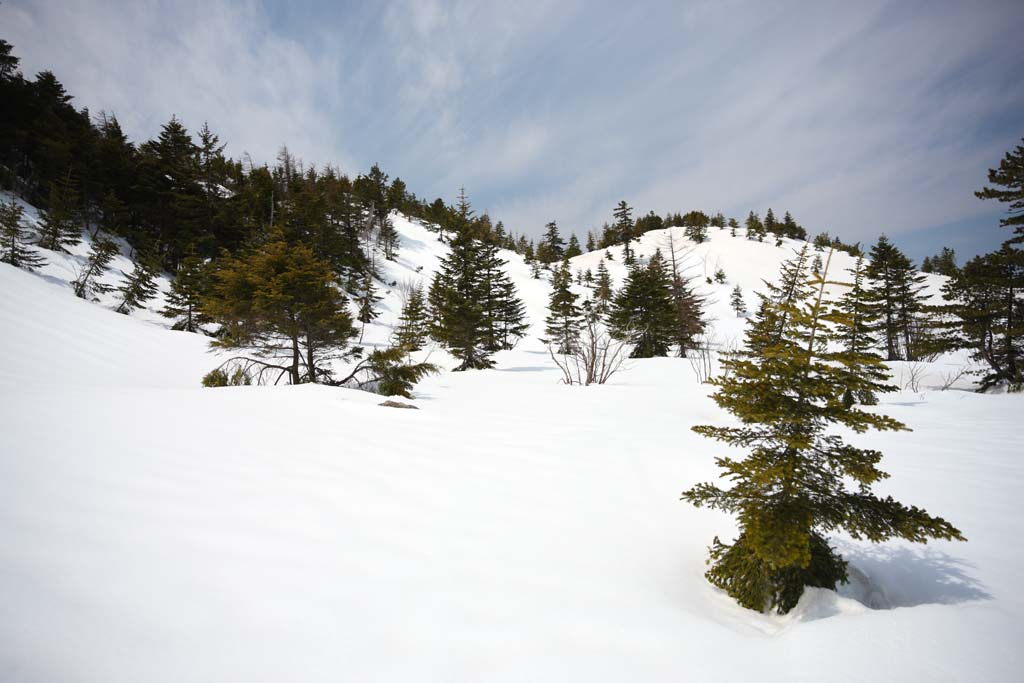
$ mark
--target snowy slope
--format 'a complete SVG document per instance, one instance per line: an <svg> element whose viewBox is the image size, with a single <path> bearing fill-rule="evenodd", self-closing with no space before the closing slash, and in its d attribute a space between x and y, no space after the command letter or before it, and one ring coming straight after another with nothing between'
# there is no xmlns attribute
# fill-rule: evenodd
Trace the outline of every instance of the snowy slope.
<svg viewBox="0 0 1024 683"><path fill-rule="evenodd" d="M679 491L717 475L712 461L722 448L689 432L691 424L728 422L681 358L634 361L606 387L565 387L535 338L499 355L496 370L434 376L417 387L418 412L383 408L371 393L314 386L200 389L197 380L214 364L203 339L79 300L60 282L0 265L0 539L0 681L677 680L1015 680L1023 663L1024 601L1020 596L1023 473L1017 425L1024 397L924 390L885 397L880 409L913 427L911 433L853 436L852 442L881 448L891 478L877 488L956 522L970 542L879 546L837 539L861 579L841 592L809 591L795 611L784 618L742 610L702 579L706 544L734 532L729 516L682 504ZM729 334L728 291L737 280L748 292L774 272L786 251L713 232L705 251L726 270L730 283L717 287L719 335ZM403 239L398 263L385 264L388 282L428 276L445 250L434 234L404 219L395 221ZM509 266L536 325L542 323L548 288L512 255ZM396 286L382 302L389 308L367 331L367 341L384 342L401 298ZM646 256L659 236L651 233L639 248Z"/></svg>

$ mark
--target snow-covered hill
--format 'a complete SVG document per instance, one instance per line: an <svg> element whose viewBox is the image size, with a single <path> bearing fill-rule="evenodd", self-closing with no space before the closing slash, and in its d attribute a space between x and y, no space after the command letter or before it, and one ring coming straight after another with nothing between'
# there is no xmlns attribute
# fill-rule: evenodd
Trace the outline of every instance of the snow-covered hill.
<svg viewBox="0 0 1024 683"><path fill-rule="evenodd" d="M690 425L731 421L706 395L685 358L635 360L607 386L564 387L535 335L499 357L495 370L440 374L417 386L416 411L383 408L374 394L316 386L201 389L198 379L216 363L200 336L169 331L154 310L128 318L74 297L65 283L76 255L53 258L43 276L0 266L0 681L677 680L1015 680L1024 661L1024 600L1020 596L1023 472L1018 425L1024 398L928 389L885 396L879 409L909 424L913 433L852 435L851 442L881 449L890 478L876 488L955 522L970 542L874 545L838 538L857 580L837 593L812 589L786 618L744 611L703 580L705 549L712 537L735 532L729 516L680 503L680 490L718 475L713 462L721 447L690 432ZM738 282L749 296L791 251L711 230L711 241L695 249L702 267L726 270L727 284L709 286L718 336L739 335L743 324L728 308L728 291ZM424 227L397 217L402 242L398 262L384 264L386 283L429 278L446 248ZM539 332L549 289L513 254L508 265ZM397 285L381 301L385 311L365 332L369 343L385 342L401 304ZM645 234L637 250L648 257L666 234ZM596 267L597 254L576 258L574 268Z"/></svg>

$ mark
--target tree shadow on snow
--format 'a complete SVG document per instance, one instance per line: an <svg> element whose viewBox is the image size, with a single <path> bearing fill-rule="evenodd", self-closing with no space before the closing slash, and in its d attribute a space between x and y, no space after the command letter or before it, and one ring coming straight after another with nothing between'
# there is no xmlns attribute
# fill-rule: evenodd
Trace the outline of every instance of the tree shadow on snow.
<svg viewBox="0 0 1024 683"><path fill-rule="evenodd" d="M874 546L870 547L840 543L839 551L849 563L850 584L838 587L837 592L842 596L852 598L873 609L885 609L931 604L953 604L971 601L993 599L982 583L969 573L976 567L967 561L931 548L921 548Z"/></svg>
<svg viewBox="0 0 1024 683"><path fill-rule="evenodd" d="M541 366L517 366L519 367L498 368L494 368L501 372L537 372L552 371L556 368Z"/></svg>

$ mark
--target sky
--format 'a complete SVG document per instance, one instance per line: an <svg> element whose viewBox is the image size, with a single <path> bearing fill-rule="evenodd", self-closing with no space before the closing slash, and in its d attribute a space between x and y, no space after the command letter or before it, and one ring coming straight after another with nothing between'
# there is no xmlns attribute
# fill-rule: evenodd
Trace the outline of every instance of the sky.
<svg viewBox="0 0 1024 683"><path fill-rule="evenodd" d="M1010 232L997 226L1005 207L975 198L990 168L1024 139L1024 50L1019 46L1024 7L1022 0L803 2L594 2L437 2L429 0L386 2L262 2L6 0L0 7L0 36L13 44L26 76L51 69L81 107L114 112L133 141L152 139L173 113L194 131L206 120L236 159L248 154L257 163L272 162L282 144L307 164L337 166L354 175L377 163L421 197L453 200L463 185L474 206L515 231L537 237L549 220L580 236L612 219L612 207L624 198L638 213L699 210L743 218L750 211L789 211L806 229L868 244L884 232L916 259L952 245L963 258L995 248Z"/></svg>

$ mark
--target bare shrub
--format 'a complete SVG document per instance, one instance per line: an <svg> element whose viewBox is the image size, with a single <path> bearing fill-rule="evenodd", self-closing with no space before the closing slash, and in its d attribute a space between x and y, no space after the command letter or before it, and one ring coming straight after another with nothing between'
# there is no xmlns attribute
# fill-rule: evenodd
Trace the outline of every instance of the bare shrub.
<svg viewBox="0 0 1024 683"><path fill-rule="evenodd" d="M561 381L569 385L577 384L587 386L594 384L604 384L618 371L622 368L630 350L629 344L625 341L613 338L605 325L594 316L586 316L578 338L568 353L560 353L556 345L548 344L547 349L553 361L561 371L563 376Z"/></svg>

